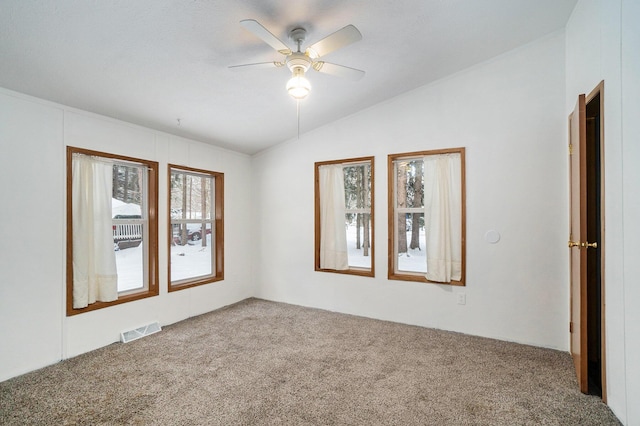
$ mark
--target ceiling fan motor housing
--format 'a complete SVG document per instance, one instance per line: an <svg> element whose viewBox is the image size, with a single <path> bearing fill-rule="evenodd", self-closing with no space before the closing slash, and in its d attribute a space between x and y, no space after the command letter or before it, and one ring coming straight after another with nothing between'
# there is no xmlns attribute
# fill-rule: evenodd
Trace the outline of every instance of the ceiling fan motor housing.
<svg viewBox="0 0 640 426"><path fill-rule="evenodd" d="M312 63L311 58L304 53L300 52L295 52L286 57L285 62L290 71L294 71L297 69L302 69L304 73L311 67Z"/></svg>
<svg viewBox="0 0 640 426"><path fill-rule="evenodd" d="M301 69L304 74L312 65L312 59L305 53L301 52L301 46L306 38L306 29L298 27L291 30L288 37L295 42L297 46L297 52L293 52L285 58L285 62L290 70L295 74L297 69L299 74Z"/></svg>

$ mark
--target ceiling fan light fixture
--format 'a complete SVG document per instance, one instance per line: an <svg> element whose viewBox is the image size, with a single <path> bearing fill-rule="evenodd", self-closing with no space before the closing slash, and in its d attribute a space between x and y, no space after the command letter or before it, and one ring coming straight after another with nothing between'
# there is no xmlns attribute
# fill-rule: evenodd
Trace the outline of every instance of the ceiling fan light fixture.
<svg viewBox="0 0 640 426"><path fill-rule="evenodd" d="M297 100L303 99L309 94L311 89L311 85L309 81L305 78L304 74L304 70L301 68L295 68L293 71L293 75L291 79L287 82L286 87L287 91L291 97Z"/></svg>

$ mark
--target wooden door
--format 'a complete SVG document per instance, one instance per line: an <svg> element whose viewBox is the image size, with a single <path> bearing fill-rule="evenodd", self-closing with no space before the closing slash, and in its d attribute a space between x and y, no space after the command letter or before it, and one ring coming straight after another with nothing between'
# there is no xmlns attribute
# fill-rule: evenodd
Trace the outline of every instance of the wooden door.
<svg viewBox="0 0 640 426"><path fill-rule="evenodd" d="M586 128L586 114L585 95L581 94L578 99L575 109L569 117L570 187L570 234L569 238L570 258L570 318L570 331L571 337L570 346L580 390L584 393L588 393L587 349L587 246L583 247L582 242L587 242L587 193Z"/></svg>

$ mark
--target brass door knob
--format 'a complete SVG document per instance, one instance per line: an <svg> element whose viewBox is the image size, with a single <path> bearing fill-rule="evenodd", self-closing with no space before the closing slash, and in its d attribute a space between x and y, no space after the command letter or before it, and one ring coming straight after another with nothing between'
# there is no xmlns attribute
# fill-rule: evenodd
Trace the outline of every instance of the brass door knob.
<svg viewBox="0 0 640 426"><path fill-rule="evenodd" d="M597 242L591 243L586 242L581 244L583 248L596 248L598 247Z"/></svg>
<svg viewBox="0 0 640 426"><path fill-rule="evenodd" d="M569 248L576 247L581 248L581 244L578 242L573 241L569 240L568 242L568 246Z"/></svg>

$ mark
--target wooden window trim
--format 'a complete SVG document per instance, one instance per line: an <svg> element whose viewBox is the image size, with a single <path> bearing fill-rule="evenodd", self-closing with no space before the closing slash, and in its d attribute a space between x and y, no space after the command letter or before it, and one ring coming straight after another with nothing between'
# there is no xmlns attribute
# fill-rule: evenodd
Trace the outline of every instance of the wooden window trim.
<svg viewBox="0 0 640 426"><path fill-rule="evenodd" d="M168 291L172 292L220 281L224 280L224 173L173 164L168 164L167 183L168 196L167 201L168 222L167 227L168 243ZM214 204L215 254L215 271L210 275L189 280L182 281L178 284L172 284L171 279L171 261L170 257L172 240L171 201L171 174L172 170L176 170L207 175L214 178Z"/></svg>
<svg viewBox="0 0 640 426"><path fill-rule="evenodd" d="M416 282L445 285L460 286L465 286L466 278L466 186L465 147L441 149L392 154L389 154L387 166L388 174L388 200L387 204L388 208L388 280L394 280ZM395 271L396 267L395 242L396 241L395 228L395 184L394 175L395 173L394 162L399 159L406 159L422 157L428 155L450 154L452 153L459 153L461 162L461 199L462 209L461 216L462 220L461 229L461 260L462 264L460 281L453 281L447 283L428 280L424 274L420 273L403 272L399 273Z"/></svg>
<svg viewBox="0 0 640 426"><path fill-rule="evenodd" d="M157 216L158 206L158 162L74 147L67 145L66 207L67 211L66 226L67 224L66 241L66 316L71 316L133 301L159 295L158 235L158 220ZM149 212L148 223L149 232L148 239L148 288L140 292L119 296L117 300L110 302L95 302L82 309L73 309L73 238L72 203L72 162L74 153L132 162L145 165L148 169L148 188L147 200Z"/></svg>
<svg viewBox="0 0 640 426"><path fill-rule="evenodd" d="M375 277L375 228L374 213L375 199L374 156L362 157L327 161L315 162L314 181L314 249L315 259L314 261L315 271L322 272L327 272L368 277ZM350 268L346 270L339 270L323 268L320 267L320 204L319 181L319 168L323 166L337 164L360 163L362 162L369 162L371 171L371 188L370 192L371 200L371 207L370 218L371 224L370 229L371 235L370 240L371 246L370 251L371 265L370 269L358 268Z"/></svg>

